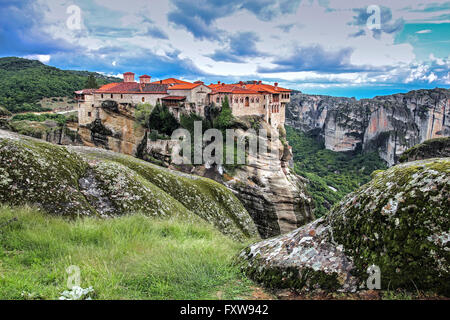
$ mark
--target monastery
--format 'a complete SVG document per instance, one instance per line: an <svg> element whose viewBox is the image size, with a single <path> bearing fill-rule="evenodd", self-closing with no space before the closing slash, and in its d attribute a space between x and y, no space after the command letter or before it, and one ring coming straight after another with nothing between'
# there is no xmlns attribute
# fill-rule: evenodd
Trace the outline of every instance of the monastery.
<svg viewBox="0 0 450 320"><path fill-rule="evenodd" d="M78 117L80 127L91 123L96 119L104 119L104 108L112 103L122 110L128 110L132 113L131 109L135 106L142 103L148 103L152 105L161 104L167 106L174 116L179 119L180 114L193 112L203 117L205 108L213 103L220 107L226 96L227 97L234 116L263 115L265 121L276 128L280 125L284 125L286 104L290 101L290 90L279 87L277 82L272 85L264 84L260 81L246 82L241 82L234 84L227 84L219 82L215 84L206 85L201 80L193 83L172 78L151 82L151 77L147 75L139 76L139 82L135 82L135 74L131 72L125 72L123 82L106 84L98 89L86 89L74 92L78 103Z"/></svg>

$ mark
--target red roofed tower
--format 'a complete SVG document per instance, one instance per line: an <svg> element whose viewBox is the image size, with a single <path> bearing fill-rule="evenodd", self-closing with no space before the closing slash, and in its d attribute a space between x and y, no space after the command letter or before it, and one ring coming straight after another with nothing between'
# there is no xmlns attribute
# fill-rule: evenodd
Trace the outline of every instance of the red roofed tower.
<svg viewBox="0 0 450 320"><path fill-rule="evenodd" d="M134 78L135 76L135 74L131 72L127 72L123 74L124 78L124 82L135 82Z"/></svg>
<svg viewBox="0 0 450 320"><path fill-rule="evenodd" d="M151 79L151 76L145 75L143 75L139 77L141 85L142 84L149 84Z"/></svg>

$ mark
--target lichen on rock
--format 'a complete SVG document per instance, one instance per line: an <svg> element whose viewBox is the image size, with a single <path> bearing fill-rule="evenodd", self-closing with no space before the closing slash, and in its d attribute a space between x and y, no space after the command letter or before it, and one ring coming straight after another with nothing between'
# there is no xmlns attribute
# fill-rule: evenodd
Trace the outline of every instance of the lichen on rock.
<svg viewBox="0 0 450 320"><path fill-rule="evenodd" d="M257 237L256 227L248 213L236 197L225 187L211 180L180 173L156 166L135 158L105 150L86 147L65 147L53 145L39 140L0 130L0 202L12 205L29 204L39 207L50 213L71 217L87 215L107 216L111 217L138 212L153 216L163 217L180 216L195 221L201 219L208 221L224 233L238 239Z"/></svg>
<svg viewBox="0 0 450 320"><path fill-rule="evenodd" d="M450 213L450 158L442 158L405 163L376 174L372 181L347 196L338 204L334 206L328 215L288 234L280 237L263 241L248 248L241 253L244 271L257 280L270 287L289 287L299 289L312 289L316 288L349 291L364 287L368 276L367 272L368 266L375 265L380 268L382 289L395 288L433 290L450 296L450 251L449 247ZM305 273L310 274L314 278L305 279ZM329 281L317 281L325 278Z"/></svg>

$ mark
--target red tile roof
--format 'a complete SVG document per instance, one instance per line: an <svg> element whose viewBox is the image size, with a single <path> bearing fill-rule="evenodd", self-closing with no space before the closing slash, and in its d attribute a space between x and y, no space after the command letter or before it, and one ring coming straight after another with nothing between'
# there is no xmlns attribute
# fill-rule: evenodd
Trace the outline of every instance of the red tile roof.
<svg viewBox="0 0 450 320"><path fill-rule="evenodd" d="M190 82L185 81L174 78L168 78L166 79L161 80L153 82L151 83L155 84L190 84Z"/></svg>
<svg viewBox="0 0 450 320"><path fill-rule="evenodd" d="M123 82L119 83L113 83L105 85L98 89L95 93L138 93L159 94L166 94L168 85L161 84L143 84L135 82Z"/></svg>
<svg viewBox="0 0 450 320"><path fill-rule="evenodd" d="M215 92L231 92L231 88L238 87L243 89L242 93L250 93L249 91L243 92L247 90L253 91L253 93L261 93L266 92L274 94L284 92L291 92L291 90L266 84L253 83L253 84L244 83L230 84L219 83L217 84L212 84L208 86ZM233 89L236 94L237 89Z"/></svg>
<svg viewBox="0 0 450 320"><path fill-rule="evenodd" d="M143 75L138 78L151 78L151 77L147 75Z"/></svg>
<svg viewBox="0 0 450 320"><path fill-rule="evenodd" d="M248 89L249 88L244 88L238 84L222 84L218 85L209 86L212 90L212 94L221 93L225 93L244 94L261 94L257 91Z"/></svg>
<svg viewBox="0 0 450 320"><path fill-rule="evenodd" d="M173 85L168 88L170 90L189 90L197 87L203 84L201 83L187 83L183 84L177 84Z"/></svg>

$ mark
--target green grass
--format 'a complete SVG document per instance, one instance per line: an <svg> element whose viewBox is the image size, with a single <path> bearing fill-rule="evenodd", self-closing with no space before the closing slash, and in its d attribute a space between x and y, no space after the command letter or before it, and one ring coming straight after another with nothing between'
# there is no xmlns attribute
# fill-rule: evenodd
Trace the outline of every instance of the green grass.
<svg viewBox="0 0 450 320"><path fill-rule="evenodd" d="M94 299L216 299L220 297L226 299L245 298L250 292L252 283L242 275L238 265L234 264L234 258L245 245L224 236L207 224L191 223L175 219L162 220L137 214L114 219L106 219L88 218L69 220L60 217L50 216L35 209L26 207L14 208L3 206L0 210L0 299L24 299L22 293L37 299L58 299L62 292L67 289L67 277L66 268L73 264L81 269L81 288L92 286L95 291ZM17 221L9 222L13 217L17 217Z"/></svg>
<svg viewBox="0 0 450 320"><path fill-rule="evenodd" d="M292 147L294 158L294 169L296 173L308 179L307 189L314 200L316 206L315 215L318 217L325 215L332 206L339 201L347 194L354 191L364 184L371 180L371 173L376 170L383 170L387 168L386 164L376 152L366 153L357 152L351 153L336 152L325 149L324 143L316 138L286 125L287 139ZM331 187L338 191L331 190Z"/></svg>

